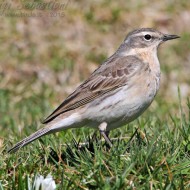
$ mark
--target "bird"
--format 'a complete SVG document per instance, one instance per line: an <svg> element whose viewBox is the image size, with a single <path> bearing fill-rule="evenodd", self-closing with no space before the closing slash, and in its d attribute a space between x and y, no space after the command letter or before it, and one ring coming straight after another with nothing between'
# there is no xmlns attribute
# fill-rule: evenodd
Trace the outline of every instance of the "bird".
<svg viewBox="0 0 190 190"><path fill-rule="evenodd" d="M67 98L42 122L45 126L22 140L7 151L10 153L15 152L26 145L43 136L52 133L72 128L87 127L98 129L110 147L113 145L109 137L109 131L130 123L141 115L150 105L154 99L160 87L160 75L161 77L160 65L157 54L158 47L164 42L178 38L178 35L174 35L166 34L152 28L139 28L128 33L124 40L116 51L106 60L79 86Z"/></svg>

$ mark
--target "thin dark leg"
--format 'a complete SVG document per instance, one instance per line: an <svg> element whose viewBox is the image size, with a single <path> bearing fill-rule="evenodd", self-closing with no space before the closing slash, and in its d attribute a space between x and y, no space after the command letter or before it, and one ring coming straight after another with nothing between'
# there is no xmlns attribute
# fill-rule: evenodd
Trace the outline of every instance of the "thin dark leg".
<svg viewBox="0 0 190 190"><path fill-rule="evenodd" d="M106 130L107 126L107 124L108 123L104 122L102 123L98 126L100 133L104 138L106 142L107 142L111 149L112 145L111 141L108 136L109 135L109 131Z"/></svg>
<svg viewBox="0 0 190 190"><path fill-rule="evenodd" d="M110 138L108 137L109 133L109 131L104 131L100 130L100 133L103 137L110 147L111 149L112 145Z"/></svg>

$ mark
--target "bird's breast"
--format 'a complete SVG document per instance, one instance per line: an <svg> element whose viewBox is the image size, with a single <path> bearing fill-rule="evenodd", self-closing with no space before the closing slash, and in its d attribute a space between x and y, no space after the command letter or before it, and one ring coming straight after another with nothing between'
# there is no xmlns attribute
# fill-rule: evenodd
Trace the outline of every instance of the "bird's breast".
<svg viewBox="0 0 190 190"><path fill-rule="evenodd" d="M92 104L88 106L88 108L86 112L88 118L98 123L105 122L109 123L108 124L108 128L111 129L119 127L121 123L128 123L136 118L143 113L153 100L156 94L157 90L157 85L156 80L154 80L150 77L146 77L140 76L135 79L130 81L130 83L120 88L115 92L110 93L105 95Z"/></svg>

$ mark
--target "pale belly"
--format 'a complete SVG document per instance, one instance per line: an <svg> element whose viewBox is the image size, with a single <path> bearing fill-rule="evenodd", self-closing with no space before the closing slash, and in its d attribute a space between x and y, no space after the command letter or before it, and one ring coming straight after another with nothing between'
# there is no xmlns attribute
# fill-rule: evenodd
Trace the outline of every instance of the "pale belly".
<svg viewBox="0 0 190 190"><path fill-rule="evenodd" d="M142 85L131 86L127 86L127 85L119 89L111 95L108 95L108 94L89 105L85 114L88 119L90 127L98 127L97 125L101 123L102 122L106 122L108 125L106 130L110 130L119 127L132 121L142 114L148 107L150 105L154 98L156 94L158 89L157 85L155 81L143 81L146 83L141 83Z"/></svg>

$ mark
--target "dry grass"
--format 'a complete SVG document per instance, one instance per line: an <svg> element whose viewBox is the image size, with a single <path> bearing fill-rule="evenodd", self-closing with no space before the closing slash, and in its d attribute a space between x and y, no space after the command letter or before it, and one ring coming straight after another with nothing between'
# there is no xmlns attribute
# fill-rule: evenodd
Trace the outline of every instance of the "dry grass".
<svg viewBox="0 0 190 190"><path fill-rule="evenodd" d="M115 51L129 31L141 27L152 27L163 32L180 35L180 39L163 45L159 51L159 58L161 63L162 73L161 88L159 94L147 113L145 114L145 118L150 117L150 113L161 120L167 121L169 126L173 121L167 119L173 116L180 117L178 101L178 86L180 87L182 106L184 114L188 115L188 109L186 105L186 100L190 95L190 42L190 2L185 0L179 1L142 1L134 0L126 1L122 0L114 1L106 0L86 1L61 0L60 3L65 3L64 10L35 10L33 11L41 13L42 17L15 17L1 16L0 29L0 97L0 132L0 146L4 146L8 139L15 142L19 137L30 133L36 129L36 122L49 113L78 85L102 62ZM17 10L18 5L21 5L21 1L15 1L11 4L12 12ZM63 14L52 17L50 13L57 14ZM22 9L22 11L30 12L31 11ZM22 1L23 6L26 2Z"/></svg>

